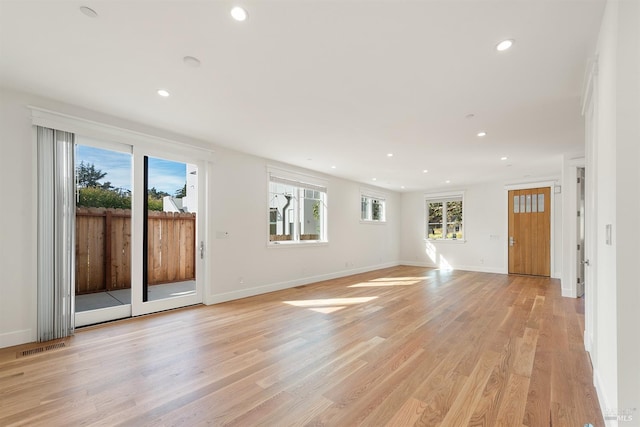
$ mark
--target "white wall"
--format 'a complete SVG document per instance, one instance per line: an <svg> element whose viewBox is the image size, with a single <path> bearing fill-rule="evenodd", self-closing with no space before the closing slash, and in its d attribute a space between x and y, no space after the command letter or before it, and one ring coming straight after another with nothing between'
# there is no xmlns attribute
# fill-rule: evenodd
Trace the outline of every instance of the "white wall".
<svg viewBox="0 0 640 427"><path fill-rule="evenodd" d="M640 228L639 224L640 202L640 170L639 166L640 158L640 2L634 0L620 1L618 20L617 85L616 116L616 207L615 230L617 285L618 385L618 408L627 409L635 408L634 423L640 423L640 370L640 335L638 331L640 324L640 281L638 277L638 261L640 261Z"/></svg>
<svg viewBox="0 0 640 427"><path fill-rule="evenodd" d="M36 310L36 257L35 174L35 151L29 114L25 106L17 104L15 96L8 93L0 93L0 181L5 189L5 200L11 200L0 211L0 347L2 347L35 340Z"/></svg>
<svg viewBox="0 0 640 427"><path fill-rule="evenodd" d="M400 195L387 191L387 223L383 225L360 224L360 184L326 176L328 183L328 220L329 244L318 246L268 248L267 181L266 164L275 164L264 159L216 147L208 174L209 218L208 265L205 301L211 303L293 286L314 281L397 264L399 259L399 227ZM36 187L35 148L29 104L105 124L203 147L209 144L118 118L22 93L1 89L0 94L0 178L11 201L10 208L1 210L0 227L0 348L36 340ZM230 232L227 239L215 239L215 231Z"/></svg>
<svg viewBox="0 0 640 427"><path fill-rule="evenodd" d="M360 184L307 171L310 175L320 176L328 180L327 193L329 244L300 247L284 245L268 247L266 242L268 237L267 206L267 166L283 166L279 163L227 150L217 149L212 170L212 208L210 213L215 228L214 232L229 232L229 238L215 240L209 245L212 251L213 284L207 302L218 302L284 288L315 281L397 264L399 259L399 227L400 197L397 193L387 192L387 224L360 224Z"/></svg>
<svg viewBox="0 0 640 427"><path fill-rule="evenodd" d="M593 196L598 202L595 236L596 256L594 265L597 270L593 312L594 322L592 356L594 368L594 379L603 411L616 415L631 415L635 426L640 418L640 370L637 365L640 358L640 342L637 331L640 324L640 296L638 272L640 229L638 222L640 177L638 167L640 156L640 6L636 0L608 1L603 19L596 52L598 56L595 121L596 134L595 143L596 170L586 171L594 176ZM605 242L606 225L612 225L613 237L611 244ZM612 421L608 425L618 425Z"/></svg>
<svg viewBox="0 0 640 427"><path fill-rule="evenodd" d="M406 193L402 195L402 216L400 257L403 264L435 267L447 264L456 269L500 273L508 273L508 216L507 191L504 183L495 182L465 187L446 191L465 190L464 209L464 222L465 242L442 241L438 242L425 242L425 192ZM551 273L553 277L558 277L561 270L561 208L562 200L559 194L554 194L552 189L552 196L554 200L552 217L553 227L552 268Z"/></svg>
<svg viewBox="0 0 640 427"><path fill-rule="evenodd" d="M400 257L403 263L410 265L420 265L437 267L449 265L457 269L502 273L507 273L506 255L506 239L507 201L504 186L497 184L486 184L454 190L464 190L463 210L464 214L464 241L425 242L425 192L406 193L402 195L402 217Z"/></svg>

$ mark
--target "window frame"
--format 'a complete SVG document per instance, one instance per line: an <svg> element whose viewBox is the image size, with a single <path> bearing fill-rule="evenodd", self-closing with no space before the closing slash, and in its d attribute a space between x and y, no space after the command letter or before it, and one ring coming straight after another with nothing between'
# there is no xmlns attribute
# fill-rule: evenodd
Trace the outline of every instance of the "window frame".
<svg viewBox="0 0 640 427"><path fill-rule="evenodd" d="M362 189L360 193L360 222L367 224L386 224L387 220L387 214L386 203L387 199L386 194L380 193L366 189ZM381 202L382 214L382 219L373 219L373 202L376 201ZM363 199L369 200L368 206L366 210L366 214L367 218L363 217L363 211L362 207Z"/></svg>
<svg viewBox="0 0 640 427"><path fill-rule="evenodd" d="M281 247L307 245L322 245L328 243L328 234L327 221L328 211L327 202L328 196L327 181L321 178L293 171L271 167L267 167L267 224L266 239L268 247ZM288 212L293 211L293 220L289 223L293 228L290 234L293 238L286 240L272 240L273 212L272 201L272 182L292 187L294 195L291 199L292 204L286 208ZM309 234L303 234L304 226L300 220L304 215L304 205L303 200L308 199L307 194L310 190L313 194L318 193L320 204L322 211L318 220L320 231L317 239L303 239L301 237ZM280 215L276 215L278 220L282 220Z"/></svg>
<svg viewBox="0 0 640 427"><path fill-rule="evenodd" d="M424 241L437 242L465 243L467 234L466 225L466 213L465 191L456 191L453 192L425 194L423 207L424 211ZM455 201L462 201L462 218L461 222L462 238L433 238L429 237L429 203L443 203L442 223L443 233L446 237L447 220L446 203Z"/></svg>

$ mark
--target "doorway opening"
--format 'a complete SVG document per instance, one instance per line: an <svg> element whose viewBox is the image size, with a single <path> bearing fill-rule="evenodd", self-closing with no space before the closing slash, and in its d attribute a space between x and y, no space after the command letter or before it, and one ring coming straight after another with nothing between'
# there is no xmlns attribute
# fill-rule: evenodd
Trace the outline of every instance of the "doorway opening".
<svg viewBox="0 0 640 427"><path fill-rule="evenodd" d="M577 241L576 248L577 252L576 263L576 297L583 297L585 292L585 264L589 262L585 258L585 227L586 223L585 214L585 168L577 168L577 223Z"/></svg>

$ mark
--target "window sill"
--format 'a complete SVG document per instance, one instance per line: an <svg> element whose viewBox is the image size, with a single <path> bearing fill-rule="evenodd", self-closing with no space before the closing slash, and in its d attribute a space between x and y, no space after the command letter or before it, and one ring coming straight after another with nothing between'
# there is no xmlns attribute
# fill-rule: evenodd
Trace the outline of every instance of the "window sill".
<svg viewBox="0 0 640 427"><path fill-rule="evenodd" d="M425 238L424 241L427 242L436 243L457 244L462 244L466 243L466 239L433 239Z"/></svg>
<svg viewBox="0 0 640 427"><path fill-rule="evenodd" d="M387 221L382 221L366 220L362 220L361 218L360 223L361 224L380 225L386 225Z"/></svg>

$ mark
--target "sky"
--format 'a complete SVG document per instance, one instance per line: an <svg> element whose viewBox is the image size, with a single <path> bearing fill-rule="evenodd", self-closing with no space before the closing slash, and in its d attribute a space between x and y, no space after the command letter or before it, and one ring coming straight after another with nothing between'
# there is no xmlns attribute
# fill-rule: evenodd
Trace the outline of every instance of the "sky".
<svg viewBox="0 0 640 427"><path fill-rule="evenodd" d="M86 146L78 144L76 150L76 166L82 161L86 164L93 164L97 170L108 173L100 182L109 181L114 188L132 189L132 175L131 154ZM149 157L149 187L174 195L178 189L182 189L186 182L186 164L172 161Z"/></svg>

